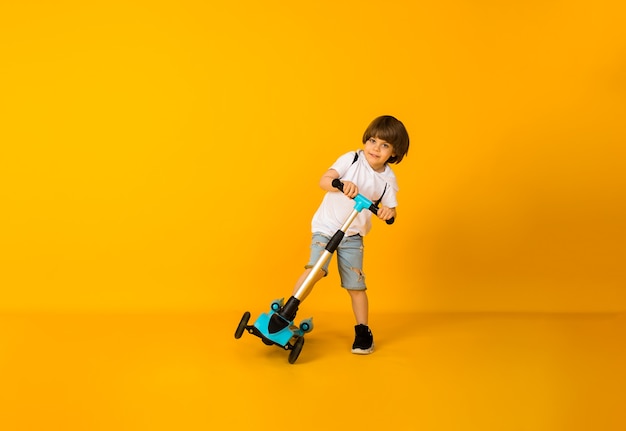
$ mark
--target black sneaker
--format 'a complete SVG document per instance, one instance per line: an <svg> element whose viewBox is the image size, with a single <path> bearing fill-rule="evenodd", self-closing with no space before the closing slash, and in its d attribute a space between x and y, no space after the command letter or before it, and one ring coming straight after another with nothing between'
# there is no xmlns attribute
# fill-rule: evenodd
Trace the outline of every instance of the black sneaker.
<svg viewBox="0 0 626 431"><path fill-rule="evenodd" d="M369 354L373 352L374 348L373 336L368 326L361 324L355 326L355 340L352 347L352 353L357 354Z"/></svg>

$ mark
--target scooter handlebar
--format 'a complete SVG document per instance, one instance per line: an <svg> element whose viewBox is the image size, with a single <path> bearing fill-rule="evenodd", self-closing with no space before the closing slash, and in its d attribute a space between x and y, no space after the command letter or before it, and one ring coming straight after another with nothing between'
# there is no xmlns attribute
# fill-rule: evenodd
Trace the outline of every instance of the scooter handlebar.
<svg viewBox="0 0 626 431"><path fill-rule="evenodd" d="M333 179L332 184L332 186L339 190L343 192L343 183L338 179ZM372 203L368 209L374 214L377 215L378 209L378 207ZM387 220L386 219L386 223L390 225L394 223L395 219L394 217L391 218Z"/></svg>

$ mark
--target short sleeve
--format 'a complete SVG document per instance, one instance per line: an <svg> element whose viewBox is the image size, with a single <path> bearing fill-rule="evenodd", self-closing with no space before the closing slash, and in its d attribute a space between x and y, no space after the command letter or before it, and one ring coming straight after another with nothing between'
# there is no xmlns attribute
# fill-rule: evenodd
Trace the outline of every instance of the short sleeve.
<svg viewBox="0 0 626 431"><path fill-rule="evenodd" d="M330 168L338 172L339 176L343 177L353 163L354 159L355 152L353 151L341 156L336 160Z"/></svg>

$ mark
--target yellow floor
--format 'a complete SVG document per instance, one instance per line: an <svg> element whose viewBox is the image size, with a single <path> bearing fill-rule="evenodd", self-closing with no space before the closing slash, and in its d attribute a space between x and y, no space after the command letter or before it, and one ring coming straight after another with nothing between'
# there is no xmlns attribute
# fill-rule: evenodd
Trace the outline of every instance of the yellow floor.
<svg viewBox="0 0 626 431"><path fill-rule="evenodd" d="M287 363L287 353L246 333L238 341L232 336L244 309L233 312L176 314L0 314L0 429L4 431L31 430L335 430L488 430L569 431L574 430L623 431L626 427L626 314L433 314L397 315L372 313L371 319L378 350L371 356L354 356L348 351L352 340L352 323L350 314L315 314L315 330L306 336L305 346L296 364Z"/></svg>

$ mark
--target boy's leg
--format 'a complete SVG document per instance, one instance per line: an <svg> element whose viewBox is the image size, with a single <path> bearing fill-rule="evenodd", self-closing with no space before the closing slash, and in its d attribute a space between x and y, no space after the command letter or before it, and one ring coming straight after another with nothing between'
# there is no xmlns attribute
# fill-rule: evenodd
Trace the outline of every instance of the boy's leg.
<svg viewBox="0 0 626 431"><path fill-rule="evenodd" d="M306 278L310 273L317 262L325 250L326 244L330 241L328 237L318 233L314 233L311 240L309 262L305 266L305 270L296 282L292 295L295 295L304 282ZM312 280L312 287L306 291L299 300L301 301L305 299L311 291L313 286L322 278L327 275L329 262L328 260L317 273Z"/></svg>
<svg viewBox="0 0 626 431"><path fill-rule="evenodd" d="M374 350L374 345L373 336L368 326L368 298L365 290L348 290L351 297L353 310L357 324L355 327L355 339L352 346L352 353L359 354L371 354Z"/></svg>
<svg viewBox="0 0 626 431"><path fill-rule="evenodd" d="M351 298L353 312L356 320L356 324L368 325L368 299L367 294L365 290L347 290Z"/></svg>
<svg viewBox="0 0 626 431"><path fill-rule="evenodd" d="M295 295L295 294L303 283L306 278L309 274L313 268L306 268L302 274L297 281L292 294ZM320 269L312 280L312 286L316 284L320 279L324 277L325 273ZM308 295L312 289L308 289L308 291L304 293L300 299L302 302Z"/></svg>
<svg viewBox="0 0 626 431"><path fill-rule="evenodd" d="M345 238L338 249L337 257L342 286L347 290L351 299L353 312L356 320L355 331L355 338L352 348L352 353L361 354L368 354L374 351L373 337L368 325L368 297L366 291L365 275L362 270L363 266L363 241L361 236L358 235Z"/></svg>

